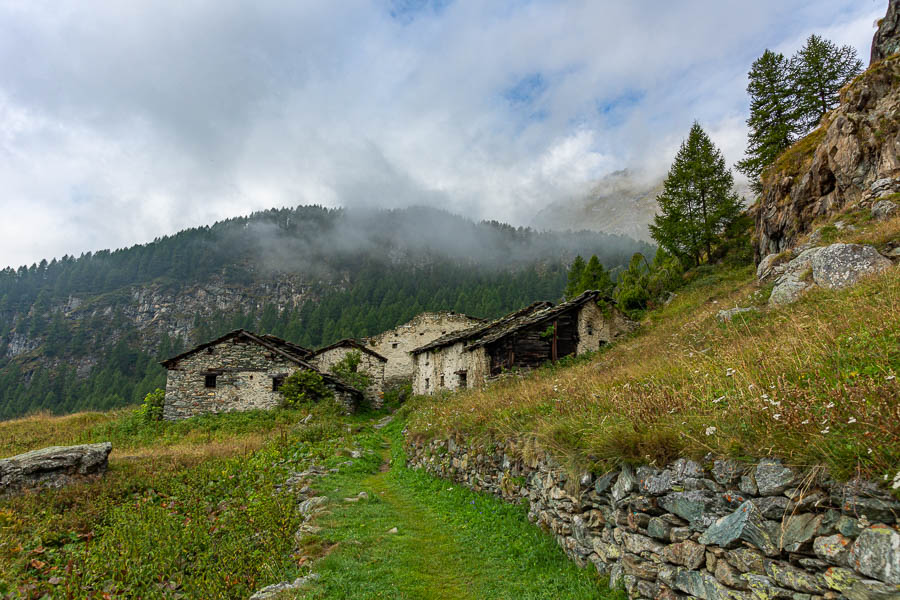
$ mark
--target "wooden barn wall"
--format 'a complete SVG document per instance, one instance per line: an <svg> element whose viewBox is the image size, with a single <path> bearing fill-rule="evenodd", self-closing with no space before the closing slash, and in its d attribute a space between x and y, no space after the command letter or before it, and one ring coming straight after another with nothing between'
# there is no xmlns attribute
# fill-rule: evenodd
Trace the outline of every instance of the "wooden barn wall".
<svg viewBox="0 0 900 600"><path fill-rule="evenodd" d="M555 321L551 320L524 328L504 337L489 345L487 349L490 362L492 376L498 375L503 371L516 367L521 368L535 368L552 359L552 337L542 337L541 334ZM574 310L559 316L554 320L558 323L557 340L557 359L576 353L578 340L576 312Z"/></svg>

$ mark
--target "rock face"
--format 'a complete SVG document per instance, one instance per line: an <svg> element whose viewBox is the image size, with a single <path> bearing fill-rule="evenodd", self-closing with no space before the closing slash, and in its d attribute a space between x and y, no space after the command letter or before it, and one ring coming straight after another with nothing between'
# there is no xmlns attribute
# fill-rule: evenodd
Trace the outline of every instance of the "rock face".
<svg viewBox="0 0 900 600"><path fill-rule="evenodd" d="M900 192L900 56L893 56L878 63L842 91L840 105L825 118L818 129L786 151L763 178L763 188L755 216L756 222L754 243L757 261L770 254L776 254L793 247L801 235L809 231L815 220L851 206L871 207L876 201ZM896 2L891 2L891 10L896 13Z"/></svg>
<svg viewBox="0 0 900 600"><path fill-rule="evenodd" d="M900 0L890 0L886 16L879 22L877 31L874 37L871 51L870 64L873 64L894 54L900 52Z"/></svg>
<svg viewBox="0 0 900 600"><path fill-rule="evenodd" d="M0 496L21 492L26 489L44 487L56 488L87 477L104 473L107 469L108 457L113 446L108 442L64 447L56 446L37 450L0 460Z"/></svg>
<svg viewBox="0 0 900 600"><path fill-rule="evenodd" d="M682 459L663 468L647 465L604 474L570 474L553 458L512 442L500 447L467 446L456 440L408 441L409 465L515 502L526 501L529 519L554 535L571 559L582 567L591 566L623 584L631 599L680 599L687 596L711 600L900 599L900 502L873 484L856 480L842 485L816 473L803 473L777 460L765 459L751 465L722 460L701 463Z"/></svg>

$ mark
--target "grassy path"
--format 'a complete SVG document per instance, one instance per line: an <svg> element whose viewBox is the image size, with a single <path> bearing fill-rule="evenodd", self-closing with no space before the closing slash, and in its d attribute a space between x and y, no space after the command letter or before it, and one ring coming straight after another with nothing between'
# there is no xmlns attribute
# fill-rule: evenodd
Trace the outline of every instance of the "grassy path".
<svg viewBox="0 0 900 600"><path fill-rule="evenodd" d="M445 481L395 465L392 469L376 471L378 458L373 456L366 472L332 475L318 482L319 492L332 498L332 511L316 520L323 532L306 542L329 550L314 568L322 576L319 583L299 597L309 598L465 599L611 598L606 586L591 569L580 570L568 561L552 539L527 522L523 508L509 505L489 496L478 494ZM365 490L370 499L347 503L343 498L355 496Z"/></svg>

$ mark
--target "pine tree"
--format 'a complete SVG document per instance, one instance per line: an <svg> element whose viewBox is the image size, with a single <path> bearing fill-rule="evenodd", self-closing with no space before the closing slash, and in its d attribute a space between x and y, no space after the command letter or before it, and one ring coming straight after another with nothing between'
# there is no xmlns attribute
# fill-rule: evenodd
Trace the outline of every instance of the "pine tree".
<svg viewBox="0 0 900 600"><path fill-rule="evenodd" d="M688 260L697 266L705 257L709 257L719 234L741 211L741 203L733 188L733 176L726 166L723 155L715 146L699 124L695 122L686 141L682 143L664 183L664 191L657 198L661 213L654 216L654 223L650 225L651 235L665 250L683 260Z"/></svg>
<svg viewBox="0 0 900 600"><path fill-rule="evenodd" d="M611 295L614 285L609 273L604 267L596 255L592 255L583 271L579 286L573 297L587 290L597 290L601 292L605 295Z"/></svg>
<svg viewBox="0 0 900 600"><path fill-rule="evenodd" d="M790 61L790 78L793 85L799 124L807 130L816 127L824 115L838 104L840 89L861 72L863 65L854 48L848 45L839 47L831 41L816 35L811 35L806 43Z"/></svg>
<svg viewBox="0 0 900 600"><path fill-rule="evenodd" d="M751 70L748 74L749 80L747 91L750 97L750 116L747 122L749 128L747 157L735 165L737 169L749 177L753 189L757 193L761 191L760 175L765 168L774 162L778 155L790 146L796 138L797 128L793 106L791 85L789 81L790 63L782 54L773 52L767 49L760 58L753 63Z"/></svg>
<svg viewBox="0 0 900 600"><path fill-rule="evenodd" d="M575 297L580 293L578 290L580 286L583 273L586 265L584 259L579 255L577 255L574 260L568 271L567 278L567 282L564 293L566 299L571 299Z"/></svg>

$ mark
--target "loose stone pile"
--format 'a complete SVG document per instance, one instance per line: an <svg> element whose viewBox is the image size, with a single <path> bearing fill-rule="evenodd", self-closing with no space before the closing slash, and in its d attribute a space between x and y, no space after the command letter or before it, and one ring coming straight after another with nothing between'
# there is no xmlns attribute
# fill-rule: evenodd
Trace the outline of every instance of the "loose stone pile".
<svg viewBox="0 0 900 600"><path fill-rule="evenodd" d="M462 447L451 439L408 445L409 465L513 501L528 500L530 519L554 534L569 556L582 567L593 563L599 572L609 574L613 583L622 582L631 598L678 599L685 595L710 600L828 599L881 600L900 598L900 533L897 528L900 503L870 482L837 483L819 469L804 474L772 458L750 465L722 460L699 462L681 459L666 467L628 467L598 476L586 473L574 479L549 456L525 451L513 444L495 451Z"/></svg>

